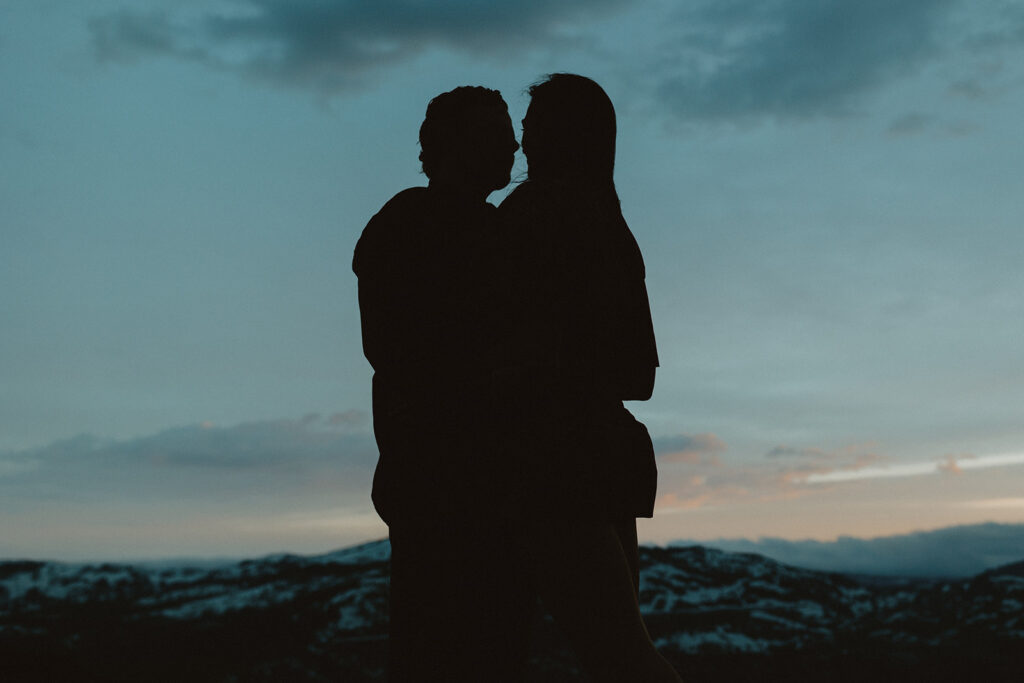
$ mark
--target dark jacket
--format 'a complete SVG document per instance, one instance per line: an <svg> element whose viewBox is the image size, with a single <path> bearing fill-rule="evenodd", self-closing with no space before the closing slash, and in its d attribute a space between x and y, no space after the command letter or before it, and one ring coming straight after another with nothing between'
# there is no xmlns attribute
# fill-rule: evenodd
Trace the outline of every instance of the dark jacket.
<svg viewBox="0 0 1024 683"><path fill-rule="evenodd" d="M499 335L500 321L488 283L492 282L495 208L487 203L474 204L435 188L411 188L396 195L370 220L357 244L352 265L359 281L359 299L364 353L374 369L373 388L374 431L380 454L372 491L373 504L384 521L460 518L498 505L494 489L501 477L486 454L493 453L493 419L489 410L488 385L493 367L490 353Z"/></svg>

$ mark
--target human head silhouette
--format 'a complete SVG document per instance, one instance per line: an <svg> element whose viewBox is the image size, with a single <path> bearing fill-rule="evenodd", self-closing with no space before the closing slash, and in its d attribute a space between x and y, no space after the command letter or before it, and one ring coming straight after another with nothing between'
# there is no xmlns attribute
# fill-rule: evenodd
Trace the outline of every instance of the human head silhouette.
<svg viewBox="0 0 1024 683"><path fill-rule="evenodd" d="M605 186L613 184L616 130L615 111L610 99L601 87L591 79L576 74L554 73L529 88L530 102L523 124L522 147L528 161L528 177L533 180L558 180L566 182L588 182Z"/></svg>
<svg viewBox="0 0 1024 683"><path fill-rule="evenodd" d="M445 186L465 193L481 195L484 200L490 192L505 187L509 182L515 151L519 149L506 104L499 91L476 86L462 86L436 96L429 103L419 133L422 169L433 185Z"/></svg>

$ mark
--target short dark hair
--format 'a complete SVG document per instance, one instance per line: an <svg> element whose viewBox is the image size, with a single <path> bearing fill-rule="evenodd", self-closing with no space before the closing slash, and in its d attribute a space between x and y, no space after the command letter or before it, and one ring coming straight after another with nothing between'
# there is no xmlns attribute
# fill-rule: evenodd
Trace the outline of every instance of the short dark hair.
<svg viewBox="0 0 1024 683"><path fill-rule="evenodd" d="M507 114L507 105L499 91L477 86L462 86L438 95L429 102L424 119L419 131L419 140L421 148L419 159L422 163L423 173L429 178L436 166L436 162L442 154L458 148L463 141L464 132L478 115L481 108L491 108Z"/></svg>

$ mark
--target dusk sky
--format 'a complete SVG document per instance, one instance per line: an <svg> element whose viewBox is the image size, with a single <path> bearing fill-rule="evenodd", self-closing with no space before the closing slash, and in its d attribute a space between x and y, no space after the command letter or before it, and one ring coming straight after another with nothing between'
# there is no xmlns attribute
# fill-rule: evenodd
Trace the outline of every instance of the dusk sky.
<svg viewBox="0 0 1024 683"><path fill-rule="evenodd" d="M426 182L419 170L417 132L430 97L460 85L485 85L502 91L519 134L528 85L554 70L582 73L602 84L618 108L617 181L623 212L644 252L661 365L652 401L628 405L654 436L661 474L656 519L641 522L641 540L869 537L987 521L1024 523L1024 3L1014 0L433 0L3 0L0 17L0 556L64 559L247 555L281 551L319 552L386 535L368 500L375 453L369 412L371 371L361 352L352 250L366 221L397 191ZM521 155L512 176L526 175Z"/></svg>

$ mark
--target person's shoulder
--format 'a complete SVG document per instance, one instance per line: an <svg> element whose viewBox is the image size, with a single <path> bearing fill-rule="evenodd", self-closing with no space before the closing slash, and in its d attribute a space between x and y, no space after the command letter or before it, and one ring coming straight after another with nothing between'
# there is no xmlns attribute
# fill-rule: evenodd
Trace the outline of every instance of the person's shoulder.
<svg viewBox="0 0 1024 683"><path fill-rule="evenodd" d="M546 193L543 184L533 181L528 180L519 184L501 203L499 207L500 211L519 210L531 207L543 201Z"/></svg>
<svg viewBox="0 0 1024 683"><path fill-rule="evenodd" d="M557 210L549 187L544 183L528 180L518 185L501 203L498 208L500 222L507 227L514 227L518 233L524 230L545 232L542 224L546 225L556 219Z"/></svg>
<svg viewBox="0 0 1024 683"><path fill-rule="evenodd" d="M355 248L353 259L353 269L357 275L366 270L369 263L376 260L382 250L392 251L395 246L404 243L400 236L409 230L411 226L422 213L425 206L431 199L427 187L413 187L401 191L388 200L383 206L369 221L363 230Z"/></svg>
<svg viewBox="0 0 1024 683"><path fill-rule="evenodd" d="M411 213L415 213L431 201L430 193L427 187L412 187L401 191L388 200L371 220L371 224L376 220L384 218L405 218Z"/></svg>

